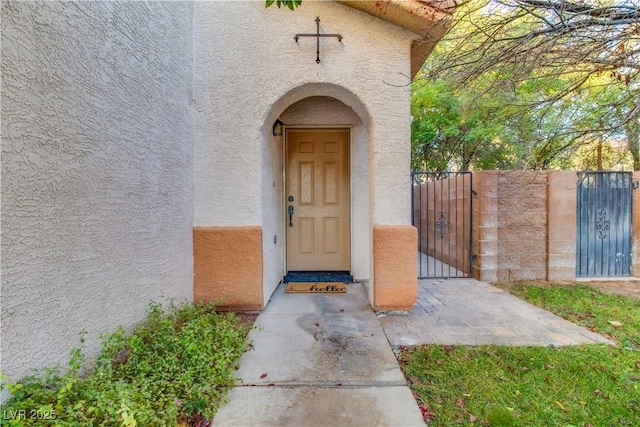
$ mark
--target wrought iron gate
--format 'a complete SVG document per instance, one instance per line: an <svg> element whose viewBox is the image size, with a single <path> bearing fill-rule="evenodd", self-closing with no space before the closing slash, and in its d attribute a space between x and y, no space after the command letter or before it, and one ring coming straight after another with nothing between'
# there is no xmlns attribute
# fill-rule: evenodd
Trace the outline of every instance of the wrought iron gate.
<svg viewBox="0 0 640 427"><path fill-rule="evenodd" d="M418 254L418 278L431 278L470 277L472 272L472 174L468 172L412 172L412 223L418 230L419 249Z"/></svg>
<svg viewBox="0 0 640 427"><path fill-rule="evenodd" d="M631 276L632 193L632 184L633 178L631 172L586 172L579 174L577 194L577 246L576 275L580 277L593 276Z"/></svg>

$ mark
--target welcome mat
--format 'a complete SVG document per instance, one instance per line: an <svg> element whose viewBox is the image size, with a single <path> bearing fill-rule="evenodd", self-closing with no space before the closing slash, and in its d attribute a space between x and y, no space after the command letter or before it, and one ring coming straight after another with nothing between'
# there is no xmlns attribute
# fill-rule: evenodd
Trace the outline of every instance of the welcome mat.
<svg viewBox="0 0 640 427"><path fill-rule="evenodd" d="M337 282L288 282L284 293L347 293L347 289L345 283Z"/></svg>
<svg viewBox="0 0 640 427"><path fill-rule="evenodd" d="M353 283L353 276L350 275L348 271L289 271L284 278L284 283L293 282L336 282Z"/></svg>

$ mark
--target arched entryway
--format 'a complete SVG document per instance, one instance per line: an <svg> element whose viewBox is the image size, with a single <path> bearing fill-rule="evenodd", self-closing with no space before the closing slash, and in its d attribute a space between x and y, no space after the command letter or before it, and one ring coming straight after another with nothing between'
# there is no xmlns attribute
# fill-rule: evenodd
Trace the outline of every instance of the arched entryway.
<svg viewBox="0 0 640 427"><path fill-rule="evenodd" d="M273 235L273 240L266 238L263 246L265 287L274 287L289 270L347 270L356 280L367 282L370 274L371 244L371 233L369 213L369 148L369 114L361 101L349 91L338 86L327 84L309 84L294 89L281 97L275 104L264 125L265 143L263 147L263 205L265 236ZM295 137L295 144L303 143L302 151L312 151L323 159L314 162L312 153L304 153L303 166L288 164L287 148ZM314 186L316 195L307 194L305 200L300 199L300 187L297 195L287 193L292 182L297 184L302 177L305 173L307 190ZM341 206L337 215L332 206L324 217L309 213L310 205L318 202L325 207L339 201L332 197L339 197ZM292 265L292 251L305 252L309 255L314 249L309 244L316 247L314 252L336 253L325 257L305 256L302 264ZM310 238L301 243L307 247L301 247L300 232L308 235L314 230L316 238L328 238L321 242ZM323 189L322 183L331 186L333 178L340 178L342 187L334 194L335 188ZM273 123L280 119L285 129L282 135L273 135ZM340 160L328 158L339 153L327 153L335 150L340 152ZM312 147L314 138L319 138L317 147ZM289 205L294 210L289 223ZM319 172L314 177L310 172L314 169ZM336 235L341 242L332 240ZM304 141L299 139L302 134Z"/></svg>

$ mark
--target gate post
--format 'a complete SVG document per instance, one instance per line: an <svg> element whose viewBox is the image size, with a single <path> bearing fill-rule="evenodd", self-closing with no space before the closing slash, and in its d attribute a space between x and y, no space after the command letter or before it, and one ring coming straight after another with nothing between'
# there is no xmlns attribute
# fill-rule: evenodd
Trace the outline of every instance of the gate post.
<svg viewBox="0 0 640 427"><path fill-rule="evenodd" d="M632 191L632 275L635 277L640 277L640 188L634 188ZM640 171L635 171L633 174L633 182L640 182Z"/></svg>
<svg viewBox="0 0 640 427"><path fill-rule="evenodd" d="M576 239L577 217L577 175L575 171L549 171L547 177L547 280L574 280L576 276Z"/></svg>
<svg viewBox="0 0 640 427"><path fill-rule="evenodd" d="M497 281L498 263L498 193L498 171L479 171L474 173L474 188L477 194L476 201L473 206L473 246L475 253L473 267L473 277L479 280L491 282Z"/></svg>

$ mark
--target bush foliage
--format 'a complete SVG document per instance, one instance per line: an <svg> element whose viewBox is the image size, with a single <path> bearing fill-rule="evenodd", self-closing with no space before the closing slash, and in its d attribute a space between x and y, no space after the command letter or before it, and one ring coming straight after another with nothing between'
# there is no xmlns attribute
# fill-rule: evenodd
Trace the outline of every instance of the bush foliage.
<svg viewBox="0 0 640 427"><path fill-rule="evenodd" d="M249 328L241 325L235 314L216 312L214 305L207 303L171 305L165 310L160 304L152 303L149 307L146 320L129 336L121 326L114 334L103 338L102 351L88 369L84 370L84 356L79 349L72 351L68 370L45 368L15 383L3 382L2 388L10 391L12 396L3 406L2 425L37 425L47 419L47 425L75 426L110 425L131 426L141 425L170 426L196 419L210 419L222 402L224 394L235 382L235 362L246 348L245 338Z"/></svg>

